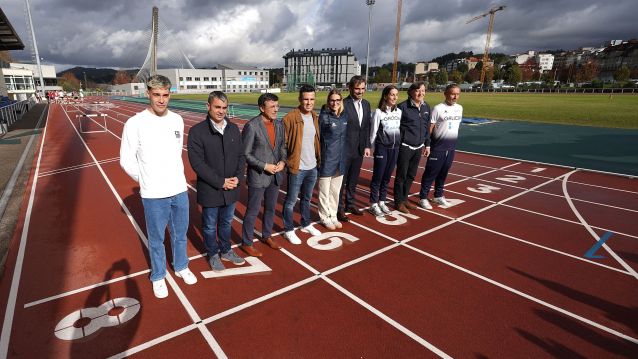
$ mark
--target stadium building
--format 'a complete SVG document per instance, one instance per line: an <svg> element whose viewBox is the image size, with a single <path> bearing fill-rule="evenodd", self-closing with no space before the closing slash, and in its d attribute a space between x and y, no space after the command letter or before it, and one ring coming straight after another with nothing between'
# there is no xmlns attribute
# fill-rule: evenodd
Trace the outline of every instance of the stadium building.
<svg viewBox="0 0 638 359"><path fill-rule="evenodd" d="M352 51L350 47L342 49L330 49L332 48L317 50L312 49L298 50L291 50L283 56L285 61L284 70L284 82L289 91L294 91L301 84L309 84L317 86L330 86L345 87L352 76L361 74L361 66Z"/></svg>
<svg viewBox="0 0 638 359"><path fill-rule="evenodd" d="M250 66L219 64L216 69L158 69L157 73L168 77L173 85L171 91L175 93L207 93L216 90L223 91L227 93L254 92L268 89L269 83L269 71Z"/></svg>

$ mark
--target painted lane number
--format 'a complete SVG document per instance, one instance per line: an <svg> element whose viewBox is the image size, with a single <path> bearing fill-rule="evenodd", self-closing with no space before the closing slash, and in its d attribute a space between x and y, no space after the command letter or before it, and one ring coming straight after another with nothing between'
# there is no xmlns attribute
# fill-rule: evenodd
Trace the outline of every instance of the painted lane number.
<svg viewBox="0 0 638 359"><path fill-rule="evenodd" d="M133 318L140 311L140 303L136 299L125 297L112 299L106 302L97 307L92 307L80 309L71 313L65 317L59 322L54 330L55 336L63 340L74 340L86 337L96 332L102 328L117 326L126 322ZM123 310L118 314L113 314L113 309L118 310Z"/></svg>

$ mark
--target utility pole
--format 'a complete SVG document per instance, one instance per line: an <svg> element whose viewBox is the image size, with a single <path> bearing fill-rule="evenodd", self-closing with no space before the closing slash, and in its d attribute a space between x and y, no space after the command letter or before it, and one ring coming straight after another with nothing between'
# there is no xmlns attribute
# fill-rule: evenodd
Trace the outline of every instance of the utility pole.
<svg viewBox="0 0 638 359"><path fill-rule="evenodd" d="M368 85L369 63L370 46L371 30L371 17L372 7L375 3L375 0L366 0L366 5L368 6L369 10L368 32L367 52L366 61L366 66L365 81L367 87Z"/></svg>
<svg viewBox="0 0 638 359"><path fill-rule="evenodd" d="M397 20L395 38L394 54L394 58L392 74L392 83L396 84L397 80L398 53L400 38L400 26L401 18L402 4L402 0L398 0Z"/></svg>
<svg viewBox="0 0 638 359"><path fill-rule="evenodd" d="M25 2L30 31L32 36L33 48L35 55L37 66L39 73L41 98L45 100L45 83L43 77L43 73L42 69L36 41L35 32L33 28L33 24L30 9L29 0L25 0Z"/></svg>

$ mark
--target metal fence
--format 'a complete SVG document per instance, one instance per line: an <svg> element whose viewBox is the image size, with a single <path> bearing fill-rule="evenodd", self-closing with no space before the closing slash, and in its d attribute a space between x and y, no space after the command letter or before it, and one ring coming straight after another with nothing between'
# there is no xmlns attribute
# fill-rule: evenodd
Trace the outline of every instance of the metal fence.
<svg viewBox="0 0 638 359"><path fill-rule="evenodd" d="M22 118L22 116L36 103L30 100L26 100L17 102L1 107L0 108L0 136L4 136L8 131L10 126Z"/></svg>
<svg viewBox="0 0 638 359"><path fill-rule="evenodd" d="M546 93L550 94L552 93L575 94L638 94L638 88L559 88L518 88L498 89L463 89L462 92L486 92L509 93Z"/></svg>

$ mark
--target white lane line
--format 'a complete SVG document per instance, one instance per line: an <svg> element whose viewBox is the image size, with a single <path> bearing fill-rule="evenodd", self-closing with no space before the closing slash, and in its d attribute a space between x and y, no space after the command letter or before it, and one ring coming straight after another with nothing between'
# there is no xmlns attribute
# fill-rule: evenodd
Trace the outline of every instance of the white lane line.
<svg viewBox="0 0 638 359"><path fill-rule="evenodd" d="M0 337L0 358L6 358L8 354L8 349L14 316L19 284L21 277L25 253L33 206L38 179L38 175L42 157L43 148L49 123L48 119L45 125L40 145L37 163L36 165L27 208L18 251L11 284L10 291L8 296L2 330ZM50 106L47 115L47 119L50 112Z"/></svg>
<svg viewBox="0 0 638 359"><path fill-rule="evenodd" d="M404 245L413 250L439 262L482 280L500 288L529 300L573 318L611 334L629 341L635 344L638 344L638 339L617 331L557 306L551 304L533 296L501 283L465 268L431 254L408 244Z"/></svg>
<svg viewBox="0 0 638 359"><path fill-rule="evenodd" d="M396 321L371 305L366 302L329 278L323 276L321 278L345 295L395 328L412 339L442 358L453 358L429 342Z"/></svg>
<svg viewBox="0 0 638 359"><path fill-rule="evenodd" d="M563 178L562 185L563 191L566 199L570 207L576 216L591 235L592 235L596 242L597 242L601 239L596 233L581 215L573 203L571 199L567 190L567 181L569 176L575 172L571 172ZM605 243L603 243L602 247L622 266L633 276L638 280L638 273L621 258Z"/></svg>
<svg viewBox="0 0 638 359"><path fill-rule="evenodd" d="M34 306L38 305L61 298L86 291L94 289L98 287L107 285L121 281L133 278L150 272L150 269L146 269L138 272L106 281L101 282L73 290L62 293L54 296L52 296L28 303L24 305L24 309Z"/></svg>
<svg viewBox="0 0 638 359"><path fill-rule="evenodd" d="M73 129L89 154L96 164L97 168L116 199L125 213L140 238L148 250L148 240L133 217L128 208L123 201L87 144L82 137L66 112L64 112ZM195 323L201 322L201 319L192 305L175 281L172 275L168 271L165 279L173 290L191 318L191 320ZM223 352L219 345L212 336L205 326L197 325L198 328L215 354L219 357Z"/></svg>
<svg viewBox="0 0 638 359"><path fill-rule="evenodd" d="M458 223L460 223L480 229L484 231L492 233L500 236L532 246L539 248L561 255L602 267L607 269L631 276L631 273L625 271L618 268L612 267L604 264L589 260L583 257L581 257L568 253L557 250L550 247L545 246L532 242L510 235L487 228L479 225L468 222L462 221Z"/></svg>
<svg viewBox="0 0 638 359"><path fill-rule="evenodd" d="M127 350L109 357L109 359L119 359L128 357L132 355L140 352L153 346L167 341L193 330L196 329L196 324L192 324L187 326L166 334L149 341L128 349Z"/></svg>
<svg viewBox="0 0 638 359"><path fill-rule="evenodd" d="M93 163L87 163L85 164L77 165L64 168L61 168L56 170L52 170L40 173L39 178L40 176L40 178L58 174L65 173L77 170L92 167L96 165ZM117 158L103 160L99 161L99 163L104 164L117 161L119 160L119 157L115 157Z"/></svg>

